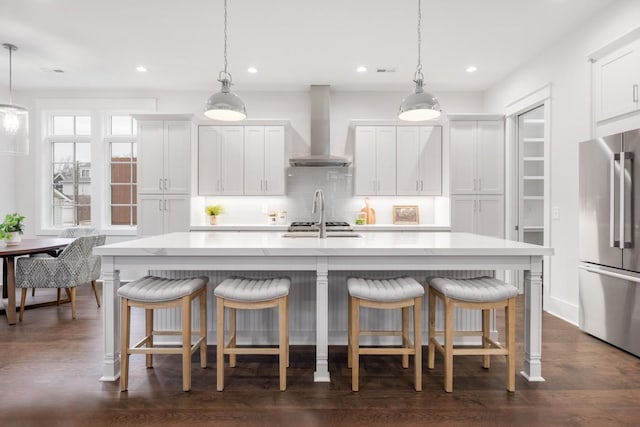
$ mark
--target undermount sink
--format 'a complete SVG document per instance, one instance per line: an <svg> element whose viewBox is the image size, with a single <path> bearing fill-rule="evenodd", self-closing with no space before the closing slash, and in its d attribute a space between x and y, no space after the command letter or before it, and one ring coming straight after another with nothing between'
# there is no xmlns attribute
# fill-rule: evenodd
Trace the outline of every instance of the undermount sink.
<svg viewBox="0 0 640 427"><path fill-rule="evenodd" d="M318 238L318 231L296 231L294 232L285 232L281 237L290 238ZM345 238L349 237L354 238L362 237L362 235L356 232L348 231L338 231L334 232L328 231L327 234L327 238Z"/></svg>

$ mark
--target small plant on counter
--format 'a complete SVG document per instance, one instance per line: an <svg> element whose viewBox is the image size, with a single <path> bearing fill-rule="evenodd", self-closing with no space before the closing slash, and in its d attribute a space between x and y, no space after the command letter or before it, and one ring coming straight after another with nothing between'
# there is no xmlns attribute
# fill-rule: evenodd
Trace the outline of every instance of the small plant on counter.
<svg viewBox="0 0 640 427"><path fill-rule="evenodd" d="M221 205L209 205L205 207L205 211L208 216L209 216L210 220L210 224L213 225L217 224L217 216L225 212L224 207Z"/></svg>

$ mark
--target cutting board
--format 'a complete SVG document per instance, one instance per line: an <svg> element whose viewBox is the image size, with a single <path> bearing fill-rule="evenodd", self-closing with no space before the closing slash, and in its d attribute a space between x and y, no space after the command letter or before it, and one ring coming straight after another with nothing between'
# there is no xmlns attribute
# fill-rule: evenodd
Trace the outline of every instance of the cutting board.
<svg viewBox="0 0 640 427"><path fill-rule="evenodd" d="M370 207L368 198L366 198L365 201L365 206L361 210L362 213L365 213L366 217L366 224L375 224L376 222L376 214L374 209Z"/></svg>

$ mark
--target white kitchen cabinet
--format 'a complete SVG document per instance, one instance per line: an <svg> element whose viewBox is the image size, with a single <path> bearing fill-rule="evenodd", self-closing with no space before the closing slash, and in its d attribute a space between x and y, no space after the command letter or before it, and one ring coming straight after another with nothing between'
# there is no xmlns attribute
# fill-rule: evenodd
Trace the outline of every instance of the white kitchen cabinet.
<svg viewBox="0 0 640 427"><path fill-rule="evenodd" d="M355 154L354 158L355 174L355 195L371 195L388 196L396 194L396 126L357 126L355 133Z"/></svg>
<svg viewBox="0 0 640 427"><path fill-rule="evenodd" d="M640 110L639 96L640 74L640 39L599 58L595 63L595 109L596 121L602 121Z"/></svg>
<svg viewBox="0 0 640 427"><path fill-rule="evenodd" d="M285 147L284 126L245 126L244 131L244 195L285 195Z"/></svg>
<svg viewBox="0 0 640 427"><path fill-rule="evenodd" d="M190 155L191 121L138 120L138 154L139 158L138 167L138 192L150 194L189 194L190 172Z"/></svg>
<svg viewBox="0 0 640 427"><path fill-rule="evenodd" d="M501 238L504 236L504 200L503 196L491 195L462 195L451 197L451 232L466 232Z"/></svg>
<svg viewBox="0 0 640 427"><path fill-rule="evenodd" d="M490 120L482 121L451 121L450 128L450 170L451 194L503 194L504 190L504 123L500 120Z"/></svg>
<svg viewBox="0 0 640 427"><path fill-rule="evenodd" d="M408 196L423 195L438 196L442 194L442 128L438 126L409 126L407 127L397 127L396 149L397 171L397 195Z"/></svg>
<svg viewBox="0 0 640 427"><path fill-rule="evenodd" d="M200 126L198 141L198 195L243 195L244 191L244 126Z"/></svg>
<svg viewBox="0 0 640 427"><path fill-rule="evenodd" d="M189 212L190 196L184 195L138 194L138 213L137 232L138 236L150 236L177 231L189 231Z"/></svg>

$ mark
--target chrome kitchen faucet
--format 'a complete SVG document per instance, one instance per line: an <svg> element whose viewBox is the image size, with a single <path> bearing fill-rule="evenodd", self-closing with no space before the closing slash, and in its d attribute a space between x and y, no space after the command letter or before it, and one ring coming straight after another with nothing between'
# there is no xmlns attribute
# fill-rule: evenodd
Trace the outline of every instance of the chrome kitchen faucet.
<svg viewBox="0 0 640 427"><path fill-rule="evenodd" d="M318 237L321 239L325 239L327 236L326 230L325 211L325 199L323 191L321 189L317 189L314 195L314 199L312 207L312 213L316 213L320 209L319 228L319 233Z"/></svg>

